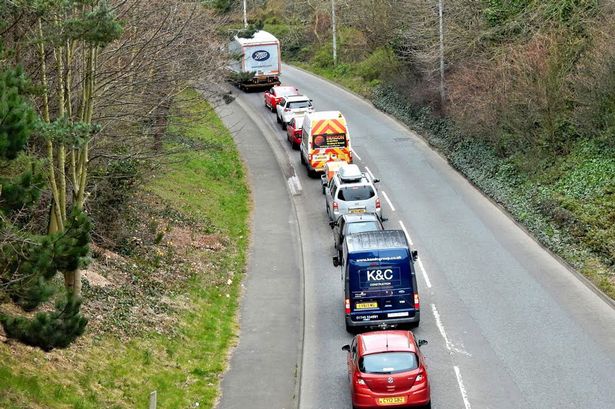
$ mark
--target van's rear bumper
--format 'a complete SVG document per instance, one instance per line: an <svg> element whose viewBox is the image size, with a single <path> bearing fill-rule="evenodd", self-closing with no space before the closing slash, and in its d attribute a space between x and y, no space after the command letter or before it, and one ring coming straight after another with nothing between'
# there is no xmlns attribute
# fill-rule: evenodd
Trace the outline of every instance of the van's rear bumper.
<svg viewBox="0 0 615 409"><path fill-rule="evenodd" d="M376 320L362 321L355 321L351 320L349 313L345 315L345 319L347 327L358 328L375 328L392 327L402 325L411 325L418 326L420 319L420 311L415 311L413 317L396 318Z"/></svg>

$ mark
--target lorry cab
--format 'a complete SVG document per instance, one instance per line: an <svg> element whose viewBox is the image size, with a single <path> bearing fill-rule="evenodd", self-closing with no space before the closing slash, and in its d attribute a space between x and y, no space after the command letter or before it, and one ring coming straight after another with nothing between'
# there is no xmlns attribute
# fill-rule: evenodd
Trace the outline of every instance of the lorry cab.
<svg viewBox="0 0 615 409"><path fill-rule="evenodd" d="M346 121L341 112L337 111L320 111L306 114L303 125L302 140L300 146L301 162L306 166L308 174L313 177L318 173L323 172L326 163L332 161L343 161L347 163L352 163L352 158L350 136Z"/></svg>
<svg viewBox="0 0 615 409"><path fill-rule="evenodd" d="M420 321L420 304L414 262L418 254L410 249L404 232L400 230L383 230L348 235L344 241L341 261L338 256L333 258L334 266L341 265L344 294L345 324L348 332L354 332L362 328L388 328L404 326L418 326Z"/></svg>

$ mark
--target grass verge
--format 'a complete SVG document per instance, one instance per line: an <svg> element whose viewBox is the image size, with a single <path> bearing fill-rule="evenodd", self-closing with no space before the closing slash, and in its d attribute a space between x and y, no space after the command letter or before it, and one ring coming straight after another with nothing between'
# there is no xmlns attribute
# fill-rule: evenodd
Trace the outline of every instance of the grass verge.
<svg viewBox="0 0 615 409"><path fill-rule="evenodd" d="M134 241L127 244L122 255L97 249L94 261L102 285L84 284L85 311L91 320L86 334L68 349L48 353L15 343L0 344L0 408L146 408L151 390L157 390L159 408L212 407L218 394L220 377L226 366L229 348L235 343L236 321L241 279L245 271L248 234L249 193L240 159L230 134L208 104L194 92L187 92L176 101L167 132L173 137L164 147L168 155L157 176L147 183L126 216L126 226L135 232Z"/></svg>

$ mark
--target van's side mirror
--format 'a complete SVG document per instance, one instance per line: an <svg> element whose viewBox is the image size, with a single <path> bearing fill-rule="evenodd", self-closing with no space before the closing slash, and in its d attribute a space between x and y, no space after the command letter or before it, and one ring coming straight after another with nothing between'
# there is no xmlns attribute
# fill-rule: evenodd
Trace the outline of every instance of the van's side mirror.
<svg viewBox="0 0 615 409"><path fill-rule="evenodd" d="M340 261L338 256L334 256L332 259L334 267L336 267L340 266Z"/></svg>
<svg viewBox="0 0 615 409"><path fill-rule="evenodd" d="M371 180L374 182L372 183L379 183L380 181L380 179L379 178L375 178Z"/></svg>
<svg viewBox="0 0 615 409"><path fill-rule="evenodd" d="M418 346L420 347L424 345L428 344L428 341L423 339L419 339L418 342Z"/></svg>
<svg viewBox="0 0 615 409"><path fill-rule="evenodd" d="M350 345L347 344L342 347L342 351L350 352Z"/></svg>
<svg viewBox="0 0 615 409"><path fill-rule="evenodd" d="M416 250L412 250L411 254L414 261L415 260L418 258L418 251Z"/></svg>
<svg viewBox="0 0 615 409"><path fill-rule="evenodd" d="M329 224L332 229L337 225L337 221L330 221Z"/></svg>

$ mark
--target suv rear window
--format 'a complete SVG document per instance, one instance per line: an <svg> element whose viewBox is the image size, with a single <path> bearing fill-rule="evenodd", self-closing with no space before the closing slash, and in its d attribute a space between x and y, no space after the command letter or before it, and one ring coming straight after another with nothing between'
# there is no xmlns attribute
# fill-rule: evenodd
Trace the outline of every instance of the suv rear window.
<svg viewBox="0 0 615 409"><path fill-rule="evenodd" d="M287 107L288 108L290 109L307 108L311 106L311 103L308 101L294 101L292 102L288 102Z"/></svg>
<svg viewBox="0 0 615 409"><path fill-rule="evenodd" d="M338 198L339 200L348 201L356 201L367 200L375 196L375 192L371 186L367 185L361 186L342 186L339 191Z"/></svg>
<svg viewBox="0 0 615 409"><path fill-rule="evenodd" d="M365 355L359 362L359 370L364 373L381 374L389 374L410 371L418 368L418 361L416 355L411 352L388 352L382 353Z"/></svg>

